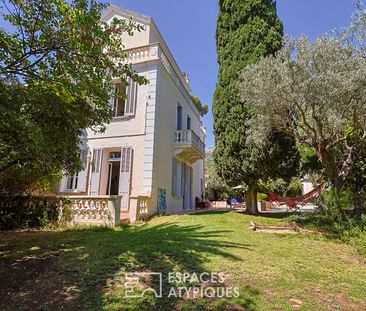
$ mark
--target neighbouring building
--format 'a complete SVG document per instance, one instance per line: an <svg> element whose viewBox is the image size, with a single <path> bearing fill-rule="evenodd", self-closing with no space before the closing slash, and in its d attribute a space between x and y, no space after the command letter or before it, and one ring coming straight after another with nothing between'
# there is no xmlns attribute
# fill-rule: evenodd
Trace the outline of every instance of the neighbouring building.
<svg viewBox="0 0 366 311"><path fill-rule="evenodd" d="M111 98L110 103L114 109L114 117L103 133L96 133L87 129L82 139L81 154L84 170L73 176L64 176L59 187L59 194L66 195L95 197L100 196L122 196L121 211L127 215L130 208L138 203L139 198L147 198L147 215L153 215L160 209L166 209L166 213L188 210L194 208L196 197L204 197L204 186L205 130L200 119L200 114L190 97L191 91L187 75L182 73L152 18L111 5L102 16L102 21L109 22L114 18L132 18L145 27L143 31L137 32L132 36L124 35L122 39L131 64L136 72L148 79L149 83L141 86L131 81L127 86L118 81L114 81L116 90L126 92L127 99Z"/></svg>

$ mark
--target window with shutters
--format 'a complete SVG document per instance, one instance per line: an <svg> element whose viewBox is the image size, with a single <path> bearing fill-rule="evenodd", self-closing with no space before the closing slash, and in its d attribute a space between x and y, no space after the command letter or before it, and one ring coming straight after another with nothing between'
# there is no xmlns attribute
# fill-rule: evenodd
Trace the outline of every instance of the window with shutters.
<svg viewBox="0 0 366 311"><path fill-rule="evenodd" d="M129 78L127 86L125 83L115 83L115 94L113 98L113 117L116 118L134 116L136 107L137 99L138 84Z"/></svg>
<svg viewBox="0 0 366 311"><path fill-rule="evenodd" d="M126 87L124 83L117 83L115 86L115 95L113 101L113 116L116 117L120 117L125 115L125 107L126 99L122 97L126 95Z"/></svg>
<svg viewBox="0 0 366 311"><path fill-rule="evenodd" d="M92 167L92 173L98 173L100 172L101 158L101 151L103 150L97 149L99 150L94 150L93 154Z"/></svg>
<svg viewBox="0 0 366 311"><path fill-rule="evenodd" d="M80 151L81 163L82 161L83 170L85 170L87 165L87 161L88 151L87 149L83 149Z"/></svg>
<svg viewBox="0 0 366 311"><path fill-rule="evenodd" d="M69 175L67 178L66 190L71 190L73 191L77 189L78 183L78 173L77 173L73 175Z"/></svg>

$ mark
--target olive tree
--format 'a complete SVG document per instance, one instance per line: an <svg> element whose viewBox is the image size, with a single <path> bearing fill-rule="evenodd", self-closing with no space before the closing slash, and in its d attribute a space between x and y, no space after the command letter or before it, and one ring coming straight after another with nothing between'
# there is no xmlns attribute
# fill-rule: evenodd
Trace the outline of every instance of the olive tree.
<svg viewBox="0 0 366 311"><path fill-rule="evenodd" d="M355 163L355 157L366 138L366 59L351 46L343 44L338 41L324 36L311 43L305 36L296 40L290 39L285 40L284 47L274 55L262 59L259 63L246 67L243 72L240 87L242 97L249 101L256 113L250 121L252 139L259 142L271 128L275 128L295 137L298 142L315 150L324 169L325 173L335 190L337 197Z"/></svg>
<svg viewBox="0 0 366 311"><path fill-rule="evenodd" d="M362 0L356 0L356 10L352 18L351 24L347 27L338 32L336 32L336 36L346 43L354 48L355 52L359 53L366 58L366 6Z"/></svg>

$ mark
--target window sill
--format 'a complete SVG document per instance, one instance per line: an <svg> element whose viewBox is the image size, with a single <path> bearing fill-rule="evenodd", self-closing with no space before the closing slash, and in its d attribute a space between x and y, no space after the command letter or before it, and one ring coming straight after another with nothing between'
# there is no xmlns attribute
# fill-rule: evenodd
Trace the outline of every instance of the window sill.
<svg viewBox="0 0 366 311"><path fill-rule="evenodd" d="M135 116L122 116L120 117L113 117L111 121L112 123L114 122L127 121L131 119L135 118Z"/></svg>

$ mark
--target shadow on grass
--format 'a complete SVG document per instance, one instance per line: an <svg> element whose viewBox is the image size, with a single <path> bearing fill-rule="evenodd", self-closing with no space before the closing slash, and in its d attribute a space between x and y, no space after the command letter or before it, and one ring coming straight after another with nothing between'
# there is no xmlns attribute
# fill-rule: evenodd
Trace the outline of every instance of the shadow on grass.
<svg viewBox="0 0 366 311"><path fill-rule="evenodd" d="M168 290L170 287L167 278L169 272L221 272L219 271L207 271L207 264L213 255L235 261L241 260L230 253L230 249L242 249L250 251L249 245L234 243L222 240L230 231L211 230L199 225L184 226L176 223L165 223L155 225L125 226L114 229L102 228L76 229L59 232L21 233L0 240L0 310L7 310L122 310L175 310L179 308L186 310L226 310L232 303L248 309L255 309L254 297L259 294L255 289L247 288L245 293L235 300L215 299L186 299L175 297L156 298L150 294L138 299L129 299L125 297L125 272L163 272L163 289ZM151 279L142 284L142 288L156 285L157 280Z"/></svg>

